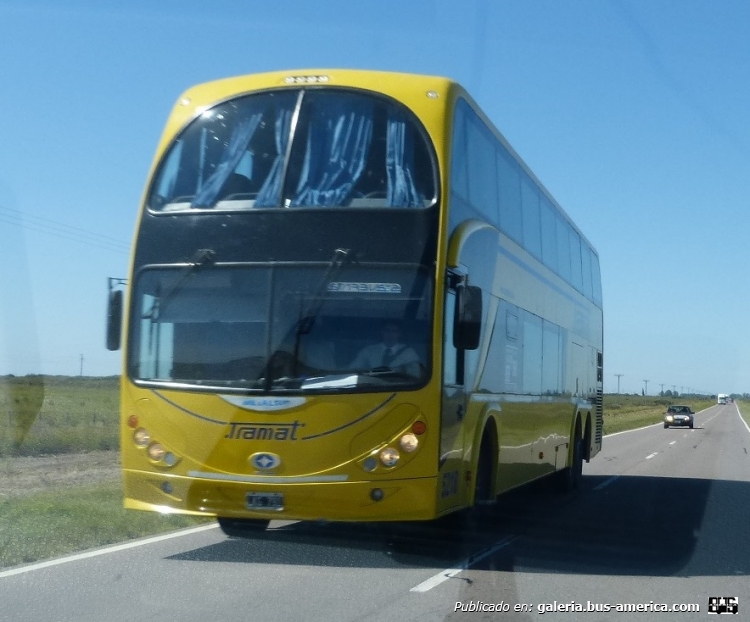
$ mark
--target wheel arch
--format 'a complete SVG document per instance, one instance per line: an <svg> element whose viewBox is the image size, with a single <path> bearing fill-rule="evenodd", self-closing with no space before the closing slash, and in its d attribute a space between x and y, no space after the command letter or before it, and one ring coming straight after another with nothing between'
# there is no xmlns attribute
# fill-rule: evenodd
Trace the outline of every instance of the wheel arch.
<svg viewBox="0 0 750 622"><path fill-rule="evenodd" d="M480 468L489 468L489 491L493 498L497 496L498 471L499 459L499 441L498 434L499 426L496 418L499 416L499 410L489 407L484 410L480 419L481 424L476 426L472 446L471 466L472 482L469 492L468 506L475 506L476 480L480 475ZM489 461L484 464L479 463L483 458ZM488 456L484 456L482 452L487 452Z"/></svg>

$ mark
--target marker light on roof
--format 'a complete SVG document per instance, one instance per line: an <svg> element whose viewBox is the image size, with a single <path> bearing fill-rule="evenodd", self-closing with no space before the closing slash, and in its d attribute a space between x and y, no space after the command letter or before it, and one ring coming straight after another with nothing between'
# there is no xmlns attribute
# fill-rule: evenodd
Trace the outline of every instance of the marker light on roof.
<svg viewBox="0 0 750 622"><path fill-rule="evenodd" d="M329 76L323 75L312 75L308 76L289 76L284 79L285 84L304 84L325 83L329 81Z"/></svg>

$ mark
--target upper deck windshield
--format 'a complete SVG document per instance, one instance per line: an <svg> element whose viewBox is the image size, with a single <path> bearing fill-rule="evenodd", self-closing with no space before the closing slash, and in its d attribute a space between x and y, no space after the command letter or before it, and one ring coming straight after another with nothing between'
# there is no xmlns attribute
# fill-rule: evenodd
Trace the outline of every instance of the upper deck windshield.
<svg viewBox="0 0 750 622"><path fill-rule="evenodd" d="M311 265L156 268L142 271L136 282L131 347L129 353L129 373L134 380L267 392L290 391L344 391L417 386L425 382L429 359L429 322L431 302L431 279L423 268L415 266L346 266L334 262L329 266ZM395 348L386 356L383 340L390 341Z"/></svg>
<svg viewBox="0 0 750 622"><path fill-rule="evenodd" d="M369 207L420 208L433 204L436 197L435 166L425 135L415 118L405 107L385 98L341 89L317 89L271 91L238 97L208 109L187 126L170 147L159 167L146 204L153 211L176 211L202 209L243 209L285 207Z"/></svg>

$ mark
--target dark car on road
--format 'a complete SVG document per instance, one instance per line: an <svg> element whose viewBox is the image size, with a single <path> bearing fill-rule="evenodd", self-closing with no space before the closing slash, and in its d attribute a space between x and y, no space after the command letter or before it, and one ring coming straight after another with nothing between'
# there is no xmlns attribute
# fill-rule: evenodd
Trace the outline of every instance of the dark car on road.
<svg viewBox="0 0 750 622"><path fill-rule="evenodd" d="M683 405L673 405L668 407L664 417L664 429L668 428L671 426L687 426L693 429L694 425L694 413L689 406Z"/></svg>

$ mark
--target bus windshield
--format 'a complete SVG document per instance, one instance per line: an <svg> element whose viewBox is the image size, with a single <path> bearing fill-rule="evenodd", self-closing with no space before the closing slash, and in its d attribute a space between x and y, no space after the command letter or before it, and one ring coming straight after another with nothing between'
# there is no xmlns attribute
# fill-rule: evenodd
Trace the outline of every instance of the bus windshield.
<svg viewBox="0 0 750 622"><path fill-rule="evenodd" d="M162 160L149 193L148 206L150 210L175 212L200 209L231 210L283 207L368 207L419 208L432 205L436 198L434 162L424 134L415 118L404 106L380 97L340 89L308 90L285 89L238 97L205 110L179 135Z"/></svg>
<svg viewBox="0 0 750 622"><path fill-rule="evenodd" d="M158 268L142 270L134 287L135 309L128 369L133 380L249 390L259 392L369 390L420 385L427 381L432 288L431 279L423 267L408 265L383 267L360 264L332 270L330 265L283 265ZM388 354L383 341L390 341Z"/></svg>

